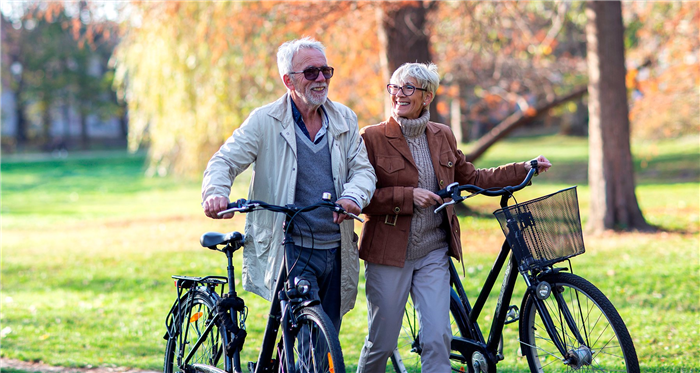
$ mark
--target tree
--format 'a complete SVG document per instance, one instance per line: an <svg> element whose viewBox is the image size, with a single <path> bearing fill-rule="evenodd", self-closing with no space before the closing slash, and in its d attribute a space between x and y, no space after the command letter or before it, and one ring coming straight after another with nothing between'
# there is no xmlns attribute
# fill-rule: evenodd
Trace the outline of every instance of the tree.
<svg viewBox="0 0 700 373"><path fill-rule="evenodd" d="M123 112L117 104L111 85L112 74L108 72L107 62L116 44L117 28L113 22L98 19L91 4L84 2L70 4L59 2L27 2L12 4L11 17L3 13L3 45L2 52L4 65L9 64L12 77L8 85L15 93L17 105L17 140L19 147L30 141L40 145L50 143L53 135L51 131L54 120L53 115L57 108L63 108L64 121L68 121L70 109L74 109L80 116L81 126L81 143L84 148L88 147L87 116L92 115L103 117L122 116ZM38 131L30 127L30 117L41 124ZM65 131L66 141L69 134L67 125ZM3 66L3 78L6 71Z"/></svg>
<svg viewBox="0 0 700 373"><path fill-rule="evenodd" d="M592 194L588 228L596 232L609 229L638 230L646 230L650 229L643 216L636 200L633 166L630 145L630 135L627 96L625 83L624 34L621 2L588 2L586 12L588 22L586 27L587 41L587 56L589 71L589 182Z"/></svg>
<svg viewBox="0 0 700 373"><path fill-rule="evenodd" d="M692 134L697 135L700 113L700 68L698 68L700 44L700 7L697 2L632 2L624 4L623 15L627 26L625 43L627 50L626 59L628 67L627 78L627 85L630 96L630 119L633 138L650 139L672 138Z"/></svg>
<svg viewBox="0 0 700 373"><path fill-rule="evenodd" d="M433 62L430 50L430 44L428 28L430 13L437 8L438 1L403 1L401 2L386 2L377 7L378 21L378 37L381 47L380 61L382 66L384 80L389 81L392 73L403 64L415 62L424 63ZM437 100L433 100L430 106L431 120L440 122L437 110ZM389 97L385 96L387 107L390 102Z"/></svg>
<svg viewBox="0 0 700 373"><path fill-rule="evenodd" d="M583 4L563 1L545 2L476 1L472 2L443 2L432 20L434 32L431 37L434 58L438 61L444 74L441 84L444 91L442 97L459 103L461 107L457 114L463 114L463 118L453 118L453 128L461 129L461 142L478 140L501 122L515 115L529 116L527 112L539 107L543 107L577 90L586 83L585 66L585 44L584 21L581 16ZM541 114L535 122L541 125L555 116L562 115L552 109ZM439 110L443 115L451 108L444 104Z"/></svg>

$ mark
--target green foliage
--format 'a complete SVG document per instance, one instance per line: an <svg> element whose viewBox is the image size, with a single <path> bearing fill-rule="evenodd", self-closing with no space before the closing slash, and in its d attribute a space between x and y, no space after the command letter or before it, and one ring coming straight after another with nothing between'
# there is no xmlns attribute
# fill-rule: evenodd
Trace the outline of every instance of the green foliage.
<svg viewBox="0 0 700 373"><path fill-rule="evenodd" d="M102 118L123 115L123 110L119 105L111 88L113 75L108 66L108 61L116 44L116 25L107 21L94 21L89 32L87 19L94 15L86 4L77 5L78 9L72 14L59 3L43 4L25 2L11 6L18 14L11 16L3 13L2 28L3 81L15 93L17 100L18 131L17 142L22 146L25 139L41 145L57 135L51 133L51 127L59 108L62 116L66 116L70 106L76 111L83 125L83 136L87 139L85 124L88 116L96 115ZM57 136L71 137L67 132Z"/></svg>
<svg viewBox="0 0 700 373"><path fill-rule="evenodd" d="M2 159L2 273L1 356L73 367L118 366L155 370L162 368L164 318L176 294L170 275L225 274L224 256L199 247L198 240L202 232L242 230L244 218L238 215L231 221L213 221L201 214L199 183L171 178L144 178L144 155L115 154L89 158L27 162ZM647 220L665 230L654 234L627 233L585 237L587 253L572 260L575 272L591 280L613 301L630 329L644 372L687 371L700 370L698 344L699 259L698 255L700 196L697 172L688 179L685 167L673 168L678 163L689 165L698 158L697 146L680 140L653 144L634 144L635 157L642 160L653 145L657 152L637 174L643 182L636 191ZM520 195L523 200L558 190L574 183L578 184L582 215L585 221L590 198L585 175L587 148L585 139L547 137L510 139L490 150L477 164L480 168L532 157L532 143L555 164ZM474 296L490 268L502 236L491 214L497 202L487 198L468 199L469 212L460 219L466 257L464 283L469 295ZM349 370L354 369L366 331L366 304L364 300L364 280L362 276L356 308L344 318L341 341ZM269 303L254 295L244 294L250 313L247 323L249 334L244 351L244 362L256 358ZM499 364L499 371L513 372L525 369L526 362L518 354L516 324L505 331L505 360ZM244 175L236 183L231 198L245 197L250 176ZM489 322L492 315L486 310L481 321ZM240 276L240 254L235 263ZM520 283L514 303L523 289Z"/></svg>

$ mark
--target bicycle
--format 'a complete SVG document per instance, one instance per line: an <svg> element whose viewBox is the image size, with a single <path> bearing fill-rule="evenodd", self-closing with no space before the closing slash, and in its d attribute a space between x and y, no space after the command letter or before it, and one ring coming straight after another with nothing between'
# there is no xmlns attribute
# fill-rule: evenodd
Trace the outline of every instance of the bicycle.
<svg viewBox="0 0 700 373"><path fill-rule="evenodd" d="M182 372L225 373L242 373L240 354L247 334L246 330L247 308L243 299L237 295L235 287L235 271L232 261L233 253L242 248L245 240L244 235L238 232L223 233L209 232L201 236L200 242L201 246L224 253L227 258L227 277L214 275L199 277L174 275L178 295L166 318L164 373ZM258 373L266 372L303 373L310 372L345 373L345 367L337 331L317 300L313 298L310 289L310 282L302 277L288 278L287 274L300 258L290 262L293 257L294 244L291 234L295 219L301 213L320 208L327 208L361 221L359 217L345 211L342 207L330 202L330 193L324 193L323 201L306 207L272 205L261 201L247 201L242 199L228 205L228 209L219 213L241 212L246 213L263 210L285 214L284 261L277 280L275 295L272 301L260 351L257 361L248 363L248 371Z"/></svg>
<svg viewBox="0 0 700 373"><path fill-rule="evenodd" d="M472 185L452 184L437 193L441 198L452 198L437 208L435 213L451 204L459 203L477 195L500 196L500 209L494 213L501 226L506 238L475 303L471 305L452 260L449 261L451 291L450 312L453 334L450 356L453 372L494 373L498 362L503 360L503 334L504 326L519 321L519 344L532 372L584 370L639 372L638 360L630 334L616 309L601 291L582 277L573 274L570 258L584 253L583 241L575 186L529 201L507 205L513 193L522 189L530 183L537 170L537 162L533 161L531 169L522 184L498 189L485 189ZM407 373L406 365L418 365L421 352L420 337L414 308L408 301L400 340L407 340L411 355L402 355L398 345L391 357L392 367L396 373ZM492 289L505 264L505 270L500 291L487 340L477 322ZM518 271L527 287L520 306L510 305ZM565 261L569 266L559 267L553 266ZM463 197L461 191L472 193Z"/></svg>

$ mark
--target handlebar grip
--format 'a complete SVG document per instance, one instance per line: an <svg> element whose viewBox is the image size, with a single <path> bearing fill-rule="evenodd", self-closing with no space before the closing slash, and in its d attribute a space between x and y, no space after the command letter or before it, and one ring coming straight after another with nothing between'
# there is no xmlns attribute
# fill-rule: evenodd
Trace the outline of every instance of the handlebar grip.
<svg viewBox="0 0 700 373"><path fill-rule="evenodd" d="M452 196L452 192L447 190L448 189L442 189L436 192L436 193L439 197L444 199Z"/></svg>
<svg viewBox="0 0 700 373"><path fill-rule="evenodd" d="M227 209L238 208L239 208L246 204L246 199L238 199L237 201L229 203L227 206Z"/></svg>

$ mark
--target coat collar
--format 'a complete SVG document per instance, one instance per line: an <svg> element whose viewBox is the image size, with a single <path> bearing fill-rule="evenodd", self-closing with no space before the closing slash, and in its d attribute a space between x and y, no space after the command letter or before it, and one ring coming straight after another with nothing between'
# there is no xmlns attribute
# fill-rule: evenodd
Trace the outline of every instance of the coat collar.
<svg viewBox="0 0 700 373"><path fill-rule="evenodd" d="M385 133L389 143L393 147L407 160L415 167L416 167L414 160L400 126L398 122L391 116L386 122ZM434 164L440 153L440 149L445 138L441 134L442 130L437 124L429 121L426 127L426 137L429 148L431 152L431 156Z"/></svg>

